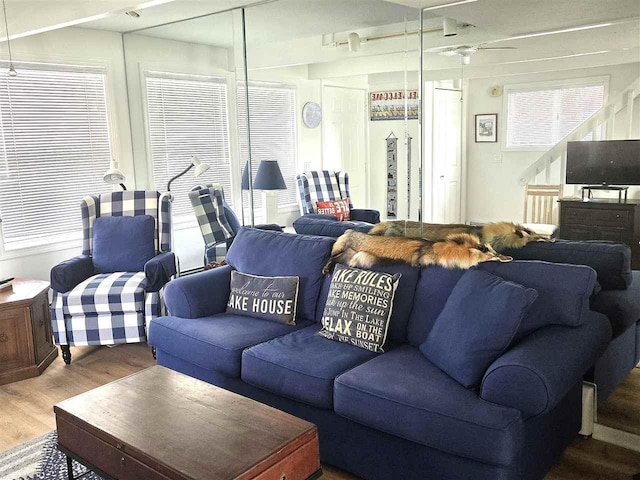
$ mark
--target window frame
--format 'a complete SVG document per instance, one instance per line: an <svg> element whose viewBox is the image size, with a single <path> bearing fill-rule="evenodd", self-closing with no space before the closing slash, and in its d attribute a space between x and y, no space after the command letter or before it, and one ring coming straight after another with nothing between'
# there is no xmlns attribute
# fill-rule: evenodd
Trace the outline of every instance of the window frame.
<svg viewBox="0 0 640 480"><path fill-rule="evenodd" d="M48 56L44 61L41 57L25 54L20 54L21 60L12 62L19 74L20 68L66 71L91 71L102 74L104 78L105 100L110 147L112 158L121 159L122 155L119 130L121 126L117 121L117 107L115 91L113 66L111 59L106 58L82 57L68 57ZM80 217L80 209L78 205L78 230L68 234L59 240L59 235L48 237L44 237L39 241L7 249L5 243L2 227L2 222L0 222L0 261L10 260L55 252L70 251L70 255L82 246L82 223ZM5 60L0 60L0 69L5 69L9 67L9 62Z"/></svg>
<svg viewBox="0 0 640 480"><path fill-rule="evenodd" d="M526 92L550 90L556 88L567 88L587 86L604 86L604 90L603 105L607 105L609 94L610 75L604 75L600 76L595 76L576 78L572 78L524 83L508 84L504 85L503 89L502 110L503 114L499 126L502 132L500 143L502 151L513 152L545 152L554 146L521 146L511 147L507 146L507 139L509 114L508 107L508 97L510 92ZM607 133L603 128L602 134L603 136Z"/></svg>
<svg viewBox="0 0 640 480"><path fill-rule="evenodd" d="M187 80L212 80L216 83L224 84L226 88L226 96L227 140L229 144L229 167L231 175L230 182L232 186L232 192L225 192L225 196L235 201L234 164L234 154L232 145L233 139L231 135L230 99L232 94L235 95L235 89L231 93L229 78L223 74L204 75L172 71L171 72L160 70L156 68L144 68L140 67L141 98L143 107L143 120L147 174L147 184L151 189L155 189L154 171L150 131L149 108L147 85L146 79L149 75L166 79ZM198 228L196 216L182 215L176 216L172 214L172 230L177 231ZM198 180L194 179L194 185L198 184ZM176 174L181 171L177 169ZM193 174L189 171L187 175Z"/></svg>

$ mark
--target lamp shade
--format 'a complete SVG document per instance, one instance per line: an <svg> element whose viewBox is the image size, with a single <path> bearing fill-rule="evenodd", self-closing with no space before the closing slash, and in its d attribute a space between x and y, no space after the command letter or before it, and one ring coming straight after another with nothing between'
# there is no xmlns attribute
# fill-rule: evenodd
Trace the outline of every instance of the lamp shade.
<svg viewBox="0 0 640 480"><path fill-rule="evenodd" d="M193 156L192 161L193 165L195 166L195 170L194 175L197 177L209 170L210 166L209 164L202 162L195 156Z"/></svg>
<svg viewBox="0 0 640 480"><path fill-rule="evenodd" d="M125 182L125 176L119 168L118 162L113 159L110 163L110 167L103 176L103 180L107 183L112 184L119 184Z"/></svg>
<svg viewBox="0 0 640 480"><path fill-rule="evenodd" d="M284 190L287 188L278 164L277 160L263 160L260 164L253 185L254 188L258 190Z"/></svg>
<svg viewBox="0 0 640 480"><path fill-rule="evenodd" d="M247 162L244 167L242 174L241 185L241 189L244 190L249 190L249 179L248 162Z"/></svg>

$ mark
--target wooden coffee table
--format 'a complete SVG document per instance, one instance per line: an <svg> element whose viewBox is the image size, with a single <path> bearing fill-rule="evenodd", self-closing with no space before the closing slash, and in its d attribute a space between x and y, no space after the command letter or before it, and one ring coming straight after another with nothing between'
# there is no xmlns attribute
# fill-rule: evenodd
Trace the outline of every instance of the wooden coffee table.
<svg viewBox="0 0 640 480"><path fill-rule="evenodd" d="M62 402L55 406L59 448L67 455L69 479L74 478L69 467L73 458L105 478L128 480L221 480L225 479L296 480L314 479L322 475L319 459L318 439L315 425L260 403L160 366L155 366Z"/></svg>

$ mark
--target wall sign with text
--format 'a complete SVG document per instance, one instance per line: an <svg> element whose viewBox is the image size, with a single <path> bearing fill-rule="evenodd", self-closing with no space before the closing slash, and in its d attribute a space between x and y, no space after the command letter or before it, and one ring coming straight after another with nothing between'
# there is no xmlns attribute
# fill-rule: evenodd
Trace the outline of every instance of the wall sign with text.
<svg viewBox="0 0 640 480"><path fill-rule="evenodd" d="M389 90L391 91L372 92L369 94L370 116L370 121L389 120L403 120L405 117L405 90ZM419 104L417 90L411 90L407 92L408 102L407 109L408 119L417 119Z"/></svg>

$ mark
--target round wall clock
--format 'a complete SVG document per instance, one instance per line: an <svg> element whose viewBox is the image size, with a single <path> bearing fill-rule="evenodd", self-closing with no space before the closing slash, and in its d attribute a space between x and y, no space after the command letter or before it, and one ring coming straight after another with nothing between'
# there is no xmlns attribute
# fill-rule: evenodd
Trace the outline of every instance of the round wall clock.
<svg viewBox="0 0 640 480"><path fill-rule="evenodd" d="M304 125L309 128L315 128L319 126L322 118L321 108L319 104L315 102L308 102L303 106L302 113L302 117Z"/></svg>

